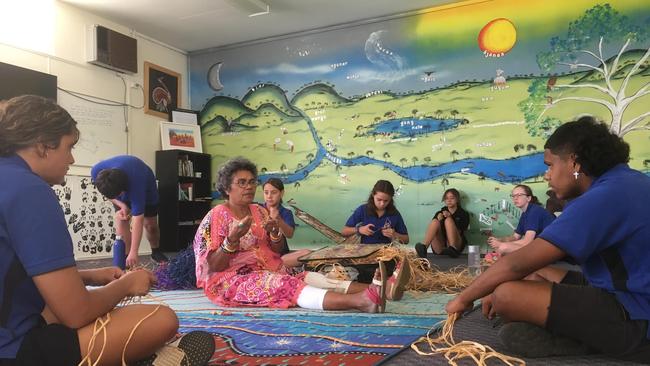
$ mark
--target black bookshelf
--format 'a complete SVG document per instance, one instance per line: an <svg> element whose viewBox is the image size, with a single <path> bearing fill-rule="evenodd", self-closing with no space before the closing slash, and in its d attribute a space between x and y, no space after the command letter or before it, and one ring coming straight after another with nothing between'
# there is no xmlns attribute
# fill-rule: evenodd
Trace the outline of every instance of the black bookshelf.
<svg viewBox="0 0 650 366"><path fill-rule="evenodd" d="M165 251L178 251L190 245L200 222L211 207L211 156L207 154L178 150L156 151L156 176L158 181L159 199L159 213L158 217L160 229L160 248Z"/></svg>

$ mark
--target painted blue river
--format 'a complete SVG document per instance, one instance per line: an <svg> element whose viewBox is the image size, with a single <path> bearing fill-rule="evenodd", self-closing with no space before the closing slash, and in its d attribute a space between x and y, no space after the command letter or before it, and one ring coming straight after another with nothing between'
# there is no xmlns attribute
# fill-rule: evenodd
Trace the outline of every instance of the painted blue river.
<svg viewBox="0 0 650 366"><path fill-rule="evenodd" d="M353 158L343 158L328 152L319 139L311 120L306 114L300 112L307 121L313 138L317 145L318 150L314 158L309 164L294 172L283 174L273 173L260 175L259 178L262 183L268 178L275 177L282 179L285 184L297 182L304 179L321 164L322 160L326 159L337 165L345 166L376 165L392 171L406 179L417 182L430 181L445 175L455 173L474 174L480 177L501 182L520 182L529 178L542 175L547 168L543 163L543 152L536 153L503 160L497 160L482 158L464 159L446 163L436 166L420 165L402 166L365 156L361 156ZM447 128L455 128L461 120L442 120L424 119L419 121L427 121L433 125L439 126L443 122ZM400 124L399 120L392 120L389 125ZM381 124L377 128L387 125ZM400 126L406 128L406 124Z"/></svg>
<svg viewBox="0 0 650 366"><path fill-rule="evenodd" d="M318 149L313 160L307 165L292 173L280 174L276 173L260 174L259 179L261 183L272 177L280 178L286 184L298 182L304 179L326 159L337 165L342 166L375 165L391 171L406 179L417 182L431 181L442 176L457 173L478 175L482 179L489 179L501 182L518 183L527 179L543 175L546 170L546 166L543 162L543 153L539 152L503 160L497 160L482 158L465 159L441 164L437 166L419 165L401 166L388 162L364 156L352 158L342 158L327 151L320 141L310 118L301 111L298 111L308 123L313 139L317 145ZM411 128L418 126L426 126L426 132L434 132L458 127L462 120L452 119L445 120L427 119L418 120L406 118L387 121L377 126L374 131L379 132L388 132L408 135L412 131L424 131L425 127ZM213 198L218 198L219 194L216 190L213 194ZM650 177L650 171L644 172Z"/></svg>

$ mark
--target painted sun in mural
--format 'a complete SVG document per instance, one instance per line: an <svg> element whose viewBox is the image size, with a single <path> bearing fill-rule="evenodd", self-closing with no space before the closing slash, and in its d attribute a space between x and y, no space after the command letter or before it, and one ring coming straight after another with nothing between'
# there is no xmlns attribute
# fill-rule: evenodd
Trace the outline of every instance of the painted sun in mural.
<svg viewBox="0 0 650 366"><path fill-rule="evenodd" d="M487 23L480 31L478 37L478 43L479 47L483 52L486 57L500 57L512 49L516 42L517 34L514 24L510 20L503 18L497 18Z"/></svg>

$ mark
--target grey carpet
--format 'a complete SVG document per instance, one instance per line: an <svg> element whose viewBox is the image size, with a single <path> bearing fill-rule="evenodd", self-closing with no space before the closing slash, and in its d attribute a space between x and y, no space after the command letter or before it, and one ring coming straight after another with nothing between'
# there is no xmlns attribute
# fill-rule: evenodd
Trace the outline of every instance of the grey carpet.
<svg viewBox="0 0 650 366"><path fill-rule="evenodd" d="M458 342L462 340L472 340L485 345L488 345L500 353L508 354L507 350L502 346L497 334L499 327L493 328L494 321L486 320L478 309L458 320L455 325L453 333L454 339ZM528 366L539 366L543 365L556 366L574 366L635 365L641 365L637 363L626 362L594 354L594 355L563 357L531 358L523 358ZM447 361L442 355L430 356L421 356L409 348L380 364L382 365L393 366L403 365L414 366L425 365L429 366L434 365L448 365ZM459 361L458 365L476 365L471 359ZM504 365L504 363L498 360L489 360L487 365ZM429 350L425 344L420 344L420 350L428 352Z"/></svg>
<svg viewBox="0 0 650 366"><path fill-rule="evenodd" d="M467 340L473 340L484 345L488 345L501 353L508 354L506 349L502 345L497 335L499 327L493 328L494 321L485 320L479 309L458 320L455 325L453 334L456 341ZM536 366L546 365L553 366L579 366L629 365L641 365L636 363L626 362L605 357L601 355L590 355L584 356L537 358L524 358L527 365ZM420 356L409 347L393 357L381 363L381 365L393 366L448 365L447 361L442 355L434 356ZM429 254L428 258L433 265L444 271L457 266L463 266L467 264L467 255L463 254L457 258ZM459 365L475 365L472 359L459 361ZM505 365L499 360L489 360L487 365ZM427 352L422 346L427 346L423 344L420 349Z"/></svg>

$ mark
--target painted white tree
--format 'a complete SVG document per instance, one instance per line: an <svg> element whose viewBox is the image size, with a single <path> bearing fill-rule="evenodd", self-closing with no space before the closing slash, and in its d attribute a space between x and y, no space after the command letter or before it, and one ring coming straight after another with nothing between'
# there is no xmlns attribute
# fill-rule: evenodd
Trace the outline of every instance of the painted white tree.
<svg viewBox="0 0 650 366"><path fill-rule="evenodd" d="M577 20L570 23L566 39L555 37L551 39L551 50L538 54L538 64L544 71L551 71L557 65L567 66L572 70L590 70L589 78L584 77L572 84L556 84L558 77L542 78L535 79L529 88L529 97L518 104L524 115L528 132L533 136L547 134L562 122L545 114L559 103L572 101L579 102L595 103L605 107L611 113L610 130L620 136L636 130L650 130L648 119L650 112L647 110L636 116L628 116L624 121L624 114L628 107L644 96L650 94L650 80L634 90L629 90L632 77L645 75L648 68L647 61L650 55L650 48L640 50L627 50L631 43L646 40L648 36L648 30L632 23L628 17L621 15L608 4L594 6ZM606 58L603 50L607 38L611 42L625 41L614 57ZM590 96L564 96L563 90L580 89L593 91ZM581 55L586 55L596 61L595 65L578 61ZM594 44L598 39L596 51L589 50ZM556 96L552 91L561 91Z"/></svg>

